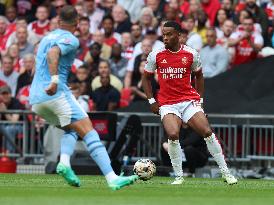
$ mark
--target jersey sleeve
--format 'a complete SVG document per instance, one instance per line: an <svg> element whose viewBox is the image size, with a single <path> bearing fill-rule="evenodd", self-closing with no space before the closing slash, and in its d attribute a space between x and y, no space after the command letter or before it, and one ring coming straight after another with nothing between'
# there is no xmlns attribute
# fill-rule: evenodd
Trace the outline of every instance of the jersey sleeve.
<svg viewBox="0 0 274 205"><path fill-rule="evenodd" d="M154 73L157 68L156 63L156 55L153 51L148 55L147 59L144 70L146 71L144 72L153 73Z"/></svg>
<svg viewBox="0 0 274 205"><path fill-rule="evenodd" d="M193 56L193 62L191 66L191 70L194 72L196 72L200 71L202 67L201 62L200 56L198 52L195 50L194 49Z"/></svg>
<svg viewBox="0 0 274 205"><path fill-rule="evenodd" d="M61 51L61 55L65 55L71 52L72 51L77 50L79 46L79 42L78 39L77 39L73 36L72 36L67 35L63 36L59 39L56 41L55 45L57 45L60 49Z"/></svg>
<svg viewBox="0 0 274 205"><path fill-rule="evenodd" d="M255 44L263 45L264 44L264 40L262 36L258 34L256 36L255 34L254 41Z"/></svg>

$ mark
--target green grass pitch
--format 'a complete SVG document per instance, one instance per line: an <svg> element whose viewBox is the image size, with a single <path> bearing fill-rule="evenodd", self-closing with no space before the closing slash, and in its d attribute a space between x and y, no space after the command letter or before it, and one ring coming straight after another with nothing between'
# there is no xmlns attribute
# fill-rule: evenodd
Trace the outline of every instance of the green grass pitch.
<svg viewBox="0 0 274 205"><path fill-rule="evenodd" d="M191 205L212 205L216 204L221 205L252 205L250 204L267 205L274 205L274 181L252 180L240 180L238 184L233 186L229 186L223 183L221 179L191 179L187 178L185 184L180 186L170 186L171 178L161 177L155 177L148 182L139 181L134 185L117 191L113 191L108 188L103 177L99 176L80 176L82 184L80 188L69 187L60 176L54 175L36 175L0 174L0 205L93 205L182 205L186 204Z"/></svg>

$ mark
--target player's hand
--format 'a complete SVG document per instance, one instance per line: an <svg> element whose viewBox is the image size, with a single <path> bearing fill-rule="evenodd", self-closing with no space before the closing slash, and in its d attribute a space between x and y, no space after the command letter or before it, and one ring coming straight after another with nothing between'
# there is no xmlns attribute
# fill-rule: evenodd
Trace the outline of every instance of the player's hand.
<svg viewBox="0 0 274 205"><path fill-rule="evenodd" d="M50 83L50 84L45 90L46 93L51 96L55 94L57 91L57 84L55 83Z"/></svg>
<svg viewBox="0 0 274 205"><path fill-rule="evenodd" d="M155 114L159 115L159 106L157 102L156 102L150 105L150 107L151 111Z"/></svg>

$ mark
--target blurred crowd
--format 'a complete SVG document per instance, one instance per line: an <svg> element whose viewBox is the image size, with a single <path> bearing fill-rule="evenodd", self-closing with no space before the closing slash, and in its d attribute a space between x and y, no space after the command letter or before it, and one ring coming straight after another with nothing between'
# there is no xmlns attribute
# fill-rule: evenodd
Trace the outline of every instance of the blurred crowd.
<svg viewBox="0 0 274 205"><path fill-rule="evenodd" d="M86 111L111 111L118 108L128 106L131 102L147 99L141 87L141 76L144 70L146 58L152 49L163 47L161 36L161 27L165 22L170 20L178 22L182 27L181 43L196 49L200 52L203 68L204 78L211 78L230 69L237 69L237 65L248 62L260 57L273 54L274 38L273 34L274 6L274 0L149 0L44 0L0 0L0 111L11 109L31 109L28 101L29 89L35 70L35 55L41 38L49 32L58 28L58 14L61 8L67 4L73 4L79 14L78 30L74 33L80 41L80 46L69 77L69 84L74 95ZM15 115L1 115L1 120L17 121L19 117ZM154 93L158 87L156 75L152 85Z"/></svg>

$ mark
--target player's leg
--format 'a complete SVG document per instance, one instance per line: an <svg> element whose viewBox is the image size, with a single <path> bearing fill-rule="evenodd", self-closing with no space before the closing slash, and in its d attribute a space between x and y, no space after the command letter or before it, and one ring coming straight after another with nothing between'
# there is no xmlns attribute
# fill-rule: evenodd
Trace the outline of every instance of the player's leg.
<svg viewBox="0 0 274 205"><path fill-rule="evenodd" d="M226 163L221 146L216 138L215 134L213 133L211 129L208 121L204 113L200 111L198 112L197 112L188 120L187 124L195 131L201 136L203 136L205 141L207 145L207 147L214 160L215 160L219 167L223 177L227 182L228 184L232 184L237 183L237 179L233 176L231 175Z"/></svg>
<svg viewBox="0 0 274 205"><path fill-rule="evenodd" d="M71 129L77 132L79 136L80 137L81 137L87 146L90 155L99 167L106 179L110 187L114 190L116 190L133 183L133 182L139 177L135 175L127 177L118 176L114 173L109 156L105 147L101 142L99 136L97 132L92 126L91 122L89 118L85 118L80 120L79 120L67 126L67 128Z"/></svg>
<svg viewBox="0 0 274 205"><path fill-rule="evenodd" d="M77 132L71 131L66 131L62 137L61 140L60 159L60 163L68 167L71 167L70 160L70 158L73 153L75 146L77 142L78 137L76 133Z"/></svg>
<svg viewBox="0 0 274 205"><path fill-rule="evenodd" d="M63 176L68 183L73 186L79 187L80 186L80 182L79 178L75 175L74 171L71 169L70 158L73 153L78 137L76 133L72 131L66 131L62 137L61 140L60 159L60 161L57 166L56 171L59 175Z"/></svg>
<svg viewBox="0 0 274 205"><path fill-rule="evenodd" d="M171 184L182 184L184 180L183 179L182 160L182 151L179 140L179 134L182 122L180 118L174 114L167 114L162 118L163 125L168 137L168 152L171 162L173 168L175 173L176 177L175 181Z"/></svg>
<svg viewBox="0 0 274 205"><path fill-rule="evenodd" d="M45 102L38 104L33 105L32 110L37 114L43 118L50 124L54 125L61 129L65 130L65 132L61 139L60 160L60 161L57 166L56 170L57 174L61 175L67 182L69 184L73 186L79 187L80 185L80 181L71 168L70 163L70 157L73 153L76 142L78 137L76 133L60 127L60 120L58 116L57 117L56 112L60 113L59 109L58 108L62 106L63 102L64 102L62 98L58 99L58 98L51 101ZM69 110L63 109L63 112L65 113ZM65 108L70 106L64 106L64 108Z"/></svg>

